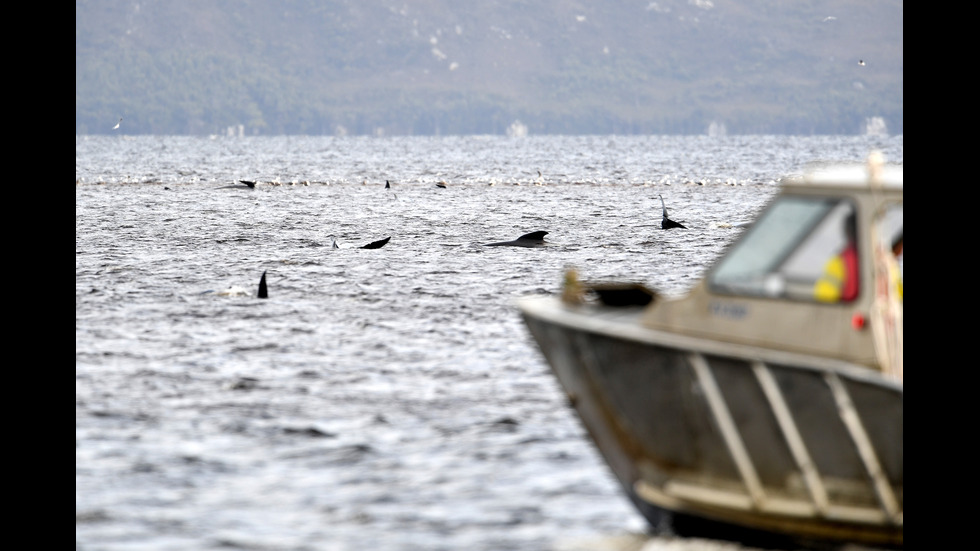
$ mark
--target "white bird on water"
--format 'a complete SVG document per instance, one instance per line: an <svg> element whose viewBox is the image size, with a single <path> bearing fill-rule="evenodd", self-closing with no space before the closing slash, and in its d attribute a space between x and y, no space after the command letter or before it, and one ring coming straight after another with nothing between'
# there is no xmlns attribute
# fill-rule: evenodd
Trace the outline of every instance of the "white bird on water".
<svg viewBox="0 0 980 551"><path fill-rule="evenodd" d="M114 130L119 128L121 123L123 119L120 117L119 121L112 129Z"/></svg>

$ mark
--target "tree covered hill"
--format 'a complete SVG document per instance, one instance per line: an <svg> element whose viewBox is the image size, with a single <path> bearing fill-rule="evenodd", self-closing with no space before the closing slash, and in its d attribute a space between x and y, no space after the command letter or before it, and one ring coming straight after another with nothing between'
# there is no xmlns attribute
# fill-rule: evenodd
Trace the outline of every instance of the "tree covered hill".
<svg viewBox="0 0 980 551"><path fill-rule="evenodd" d="M146 134L375 134L379 135L500 134L511 131L539 134L704 134L709 128L734 134L856 134L864 131L868 119L883 123L892 135L903 132L903 2L896 0L782 2L778 0L494 0L466 2L447 0L76 0L76 134L105 134L123 116L119 132Z"/></svg>

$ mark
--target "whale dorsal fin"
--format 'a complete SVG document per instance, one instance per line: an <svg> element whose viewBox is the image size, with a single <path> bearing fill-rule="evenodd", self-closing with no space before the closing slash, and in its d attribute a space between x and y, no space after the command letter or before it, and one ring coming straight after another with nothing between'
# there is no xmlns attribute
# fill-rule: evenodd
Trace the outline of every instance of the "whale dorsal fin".
<svg viewBox="0 0 980 551"><path fill-rule="evenodd" d="M264 271L262 275L259 283L258 292L258 298L268 298L268 293L266 279L266 271Z"/></svg>
<svg viewBox="0 0 980 551"><path fill-rule="evenodd" d="M382 247L386 245L390 240L390 236L387 238L370 243L361 247L361 248L366 249L377 249Z"/></svg>
<svg viewBox="0 0 980 551"><path fill-rule="evenodd" d="M542 238L550 232L544 231L537 231L525 234L514 240L501 242L489 243L485 244L485 246L502 246L525 247L535 247L542 246L545 244Z"/></svg>
<svg viewBox="0 0 980 551"><path fill-rule="evenodd" d="M545 238L543 237L550 232L544 231L537 231L525 234L519 237L518 240L523 241L541 241Z"/></svg>
<svg viewBox="0 0 980 551"><path fill-rule="evenodd" d="M679 228L686 229L685 226L668 218L668 212L665 205L662 195L658 195L660 198L663 213L661 226L663 230L664 229Z"/></svg>

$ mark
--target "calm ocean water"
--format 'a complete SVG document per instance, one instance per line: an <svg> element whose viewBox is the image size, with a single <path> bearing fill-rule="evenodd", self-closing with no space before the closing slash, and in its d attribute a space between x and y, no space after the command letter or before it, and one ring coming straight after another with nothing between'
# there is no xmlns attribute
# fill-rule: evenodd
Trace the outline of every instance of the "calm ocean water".
<svg viewBox="0 0 980 551"><path fill-rule="evenodd" d="M903 163L903 136L554 137L324 138L76 137L76 550L237 550L653 550L745 549L734 544L649 535L583 431L512 306L516 296L557 292L564 269L575 266L584 279L628 279L668 293L684 293L774 194L779 176L802 171L810 161L859 161L876 148L891 162ZM545 249L482 247L535 230L549 231ZM660 195L685 230L660 230ZM267 273L269 299L254 298L261 273ZM370 251L359 246L390 235L388 246ZM259 181L254 190L234 183L241 179Z"/></svg>

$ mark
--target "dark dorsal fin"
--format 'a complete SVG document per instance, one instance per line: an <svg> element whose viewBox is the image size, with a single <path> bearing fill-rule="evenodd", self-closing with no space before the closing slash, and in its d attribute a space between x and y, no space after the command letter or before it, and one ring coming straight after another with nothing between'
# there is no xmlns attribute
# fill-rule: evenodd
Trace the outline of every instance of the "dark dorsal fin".
<svg viewBox="0 0 980 551"><path fill-rule="evenodd" d="M544 231L537 231L529 233L523 235L518 238L519 241L543 241L545 235L546 235L550 232Z"/></svg>
<svg viewBox="0 0 980 551"><path fill-rule="evenodd" d="M390 189L390 184L388 180L386 180L385 190L386 189Z"/></svg>
<svg viewBox="0 0 980 551"><path fill-rule="evenodd" d="M680 228L685 229L686 227L679 223L669 219L667 210L662 195L659 195L662 206L662 221L661 225L662 229Z"/></svg>
<svg viewBox="0 0 980 551"><path fill-rule="evenodd" d="M258 298L264 298L262 299L268 298L268 295L266 279L266 272L264 271L262 275L259 283L258 292Z"/></svg>
<svg viewBox="0 0 980 551"><path fill-rule="evenodd" d="M485 244L485 246L503 246L526 247L536 247L544 245L543 237L550 232L544 231L537 231L535 232L527 233L514 240L502 242L490 243Z"/></svg>
<svg viewBox="0 0 980 551"><path fill-rule="evenodd" d="M361 247L361 248L366 249L377 249L382 247L386 245L390 240L390 236L387 238L370 243Z"/></svg>

